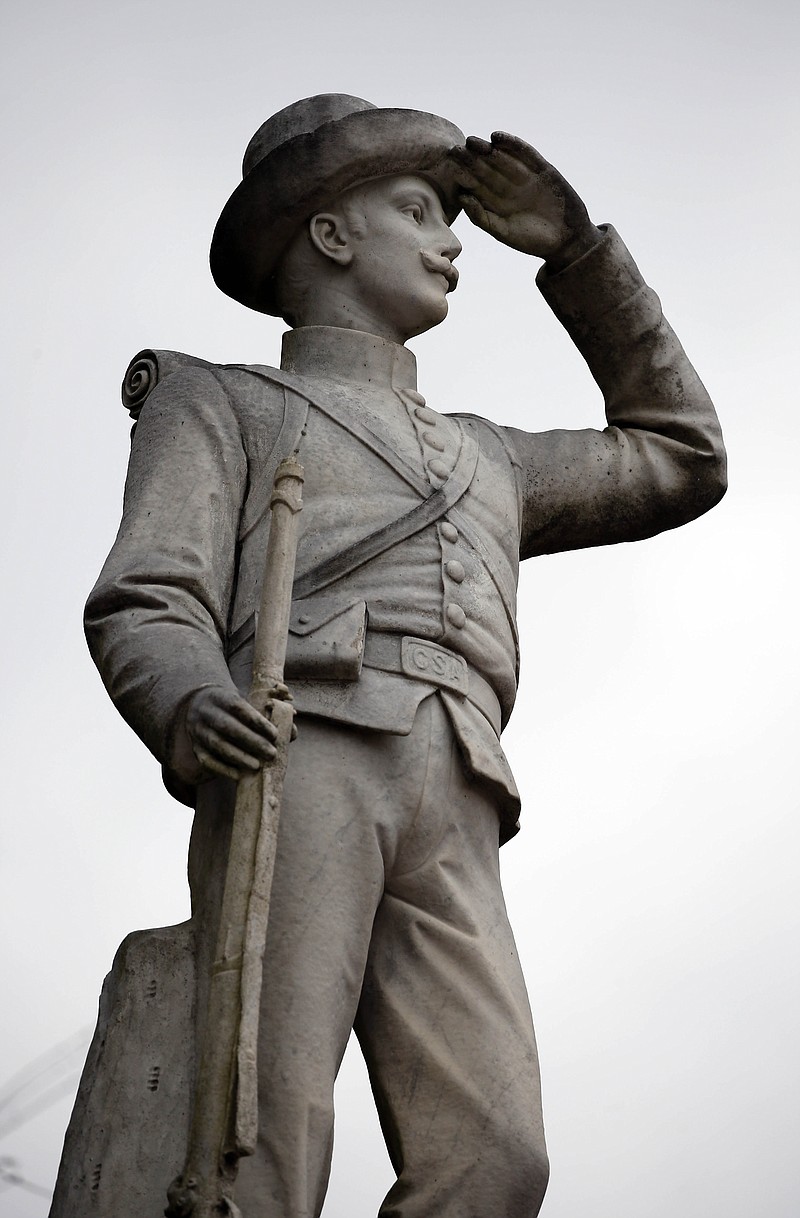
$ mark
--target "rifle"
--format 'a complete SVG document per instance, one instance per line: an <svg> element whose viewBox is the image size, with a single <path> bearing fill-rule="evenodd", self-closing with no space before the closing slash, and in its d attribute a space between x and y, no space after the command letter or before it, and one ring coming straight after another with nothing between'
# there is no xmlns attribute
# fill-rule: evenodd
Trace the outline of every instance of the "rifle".
<svg viewBox="0 0 800 1218"><path fill-rule="evenodd" d="M272 515L256 629L250 704L271 718L277 729L276 757L258 773L241 778L238 786L214 961L210 969L208 1009L197 1053L197 1073L185 1169L169 1186L166 1218L242 1218L232 1196L240 1158L255 1151L258 1119L256 1059L262 967L282 793L294 716L289 693L283 681L304 470L294 456L281 461L275 475L270 504Z"/></svg>

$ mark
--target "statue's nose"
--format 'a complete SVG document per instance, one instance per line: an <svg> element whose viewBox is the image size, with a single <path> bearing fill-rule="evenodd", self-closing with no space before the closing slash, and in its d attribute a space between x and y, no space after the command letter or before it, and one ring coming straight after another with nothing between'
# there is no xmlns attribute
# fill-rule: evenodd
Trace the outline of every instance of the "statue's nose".
<svg viewBox="0 0 800 1218"><path fill-rule="evenodd" d="M447 234L447 244L443 250L443 254L452 261L456 259L462 251L462 244L453 232L448 227Z"/></svg>

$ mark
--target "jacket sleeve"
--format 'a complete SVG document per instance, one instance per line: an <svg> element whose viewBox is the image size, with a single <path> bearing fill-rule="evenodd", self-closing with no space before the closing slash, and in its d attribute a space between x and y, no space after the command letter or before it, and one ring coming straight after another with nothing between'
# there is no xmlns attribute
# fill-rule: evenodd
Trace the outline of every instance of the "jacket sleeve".
<svg viewBox="0 0 800 1218"><path fill-rule="evenodd" d="M181 707L188 695L203 686L232 684L224 658L224 642L235 571L238 524L247 484L247 463L239 425L218 376L204 369L189 369L165 378L147 400L135 431L118 536L86 605L85 626L90 650L109 694L122 715L162 763L169 765L176 743Z"/></svg>
<svg viewBox="0 0 800 1218"><path fill-rule="evenodd" d="M604 397L608 426L602 430L557 430L541 433L506 429L522 466L523 522L520 552L522 557L645 538L690 521L714 506L726 489L724 447L717 417L709 396L662 313L659 299L644 281L616 231L609 227L598 245L573 264L553 276L543 267L536 279L540 290L584 357Z"/></svg>

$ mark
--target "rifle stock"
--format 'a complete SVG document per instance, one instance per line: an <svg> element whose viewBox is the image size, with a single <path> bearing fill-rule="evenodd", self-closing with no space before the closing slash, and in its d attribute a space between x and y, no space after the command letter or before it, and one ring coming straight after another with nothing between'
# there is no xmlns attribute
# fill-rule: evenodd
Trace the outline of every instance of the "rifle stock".
<svg viewBox="0 0 800 1218"><path fill-rule="evenodd" d="M276 757L258 773L241 778L238 785L217 941L209 979L208 1008L197 1056L197 1073L186 1162L182 1173L169 1187L166 1218L240 1218L232 1195L240 1157L255 1152L258 1116L256 1057L263 954L266 935L282 792L295 713L283 680L304 468L292 457L281 462L275 474L271 503L272 516L259 609L257 614L253 672L249 701L260 712L269 714L277 730Z"/></svg>

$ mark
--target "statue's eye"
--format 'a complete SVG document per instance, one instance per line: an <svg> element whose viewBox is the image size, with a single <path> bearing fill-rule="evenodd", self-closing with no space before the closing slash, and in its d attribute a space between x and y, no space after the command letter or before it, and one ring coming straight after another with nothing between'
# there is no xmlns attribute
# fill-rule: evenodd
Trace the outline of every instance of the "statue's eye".
<svg viewBox="0 0 800 1218"><path fill-rule="evenodd" d="M418 204L412 204L403 209L405 214L409 215L417 224L421 224L423 219L423 212L422 207Z"/></svg>

